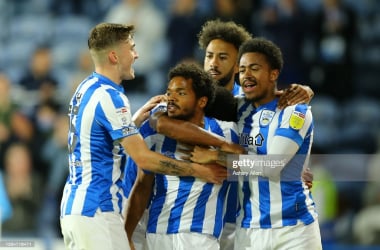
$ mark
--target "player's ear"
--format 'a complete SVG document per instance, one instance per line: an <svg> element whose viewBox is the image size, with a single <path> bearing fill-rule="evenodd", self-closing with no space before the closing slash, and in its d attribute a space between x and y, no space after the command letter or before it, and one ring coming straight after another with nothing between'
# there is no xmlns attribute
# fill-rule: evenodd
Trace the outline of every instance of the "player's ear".
<svg viewBox="0 0 380 250"><path fill-rule="evenodd" d="M270 75L270 80L273 81L277 81L277 80L279 76L279 70L277 69L273 69L275 70L271 70Z"/></svg>
<svg viewBox="0 0 380 250"><path fill-rule="evenodd" d="M207 106L208 98L205 96L201 97L198 99L198 104L202 109L205 108L206 104Z"/></svg>
<svg viewBox="0 0 380 250"><path fill-rule="evenodd" d="M115 51L111 51L108 53L108 57L111 63L117 63L118 61L118 57Z"/></svg>

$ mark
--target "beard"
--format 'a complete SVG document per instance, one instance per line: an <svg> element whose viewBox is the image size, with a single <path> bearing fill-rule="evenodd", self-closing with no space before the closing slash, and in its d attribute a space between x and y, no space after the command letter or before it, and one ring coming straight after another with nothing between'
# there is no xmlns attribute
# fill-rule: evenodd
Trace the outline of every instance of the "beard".
<svg viewBox="0 0 380 250"><path fill-rule="evenodd" d="M234 72L232 68L231 71L230 71L223 77L217 81L219 86L223 87L227 86L231 79L232 78L234 77Z"/></svg>

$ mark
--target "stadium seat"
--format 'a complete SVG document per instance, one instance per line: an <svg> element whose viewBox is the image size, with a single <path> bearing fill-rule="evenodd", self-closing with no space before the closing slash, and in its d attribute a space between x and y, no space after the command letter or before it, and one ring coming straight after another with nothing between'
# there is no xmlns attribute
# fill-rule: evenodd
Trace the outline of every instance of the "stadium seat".
<svg viewBox="0 0 380 250"><path fill-rule="evenodd" d="M319 95L314 97L310 103L314 121L314 132L313 149L317 151L322 153L326 153L332 150L337 142L338 131L341 117L340 116L340 111L337 103L332 97Z"/></svg>
<svg viewBox="0 0 380 250"><path fill-rule="evenodd" d="M27 15L25 16L20 16L13 18L9 24L9 38L8 43L12 43L19 40L27 40L30 42L37 43L41 44L49 42L52 32L52 20L49 16L43 15Z"/></svg>
<svg viewBox="0 0 380 250"><path fill-rule="evenodd" d="M87 44L88 35L90 31L90 29L94 26L90 19L82 16L77 16L71 15L69 16L65 16L56 18L54 26L57 27L53 32L52 43L55 44L68 42L73 42L85 45Z"/></svg>

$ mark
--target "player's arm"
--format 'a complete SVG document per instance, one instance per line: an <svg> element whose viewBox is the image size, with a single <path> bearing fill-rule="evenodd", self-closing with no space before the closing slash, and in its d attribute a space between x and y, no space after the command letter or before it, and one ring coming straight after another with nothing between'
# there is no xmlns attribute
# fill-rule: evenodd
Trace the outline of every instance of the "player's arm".
<svg viewBox="0 0 380 250"><path fill-rule="evenodd" d="M171 118L167 116L165 112L157 112L149 118L150 126L159 133L176 140L187 144L196 145L211 146L219 148L224 151L235 153L241 153L245 150L239 145L231 142L222 137L215 134L211 133L200 127L190 122L185 121Z"/></svg>
<svg viewBox="0 0 380 250"><path fill-rule="evenodd" d="M218 165L214 164L204 165L176 160L150 150L145 143L140 134L134 134L123 138L120 142L125 149L128 155L134 160L138 167L152 172L169 175L184 176L191 176L199 178L207 182L220 184L227 177L226 169Z"/></svg>
<svg viewBox="0 0 380 250"><path fill-rule="evenodd" d="M275 145L272 150L268 150L268 155L275 155L273 159L281 163L281 165L276 165L275 168L269 168L263 164L256 164L246 163L249 161L263 162L267 160L267 155L251 155L249 156L245 154L233 154L226 152L196 146L191 153L190 161L206 164L215 163L238 171L250 173L257 173L254 175L258 175L266 177L274 177L279 175L283 168L298 150L299 146L293 140L280 136L275 136L271 145ZM281 158L276 157L281 155Z"/></svg>
<svg viewBox="0 0 380 250"><path fill-rule="evenodd" d="M153 186L154 180L154 174L143 173L145 172L139 168L137 178L129 198L129 204L126 216L125 229L127 233L129 242L131 246L133 245L132 238L133 233L145 210L148 204L151 194Z"/></svg>
<svg viewBox="0 0 380 250"><path fill-rule="evenodd" d="M314 94L313 90L308 86L306 85L294 84L294 83L289 86L291 87L284 90L277 91L275 94L281 98L279 98L278 107L282 109L283 108L300 103L310 103L311 99L313 98Z"/></svg>

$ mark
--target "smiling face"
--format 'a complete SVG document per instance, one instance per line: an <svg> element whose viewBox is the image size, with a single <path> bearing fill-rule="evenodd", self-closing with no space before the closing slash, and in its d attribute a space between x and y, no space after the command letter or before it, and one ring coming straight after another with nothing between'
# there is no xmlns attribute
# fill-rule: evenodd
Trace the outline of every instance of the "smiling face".
<svg viewBox="0 0 380 250"><path fill-rule="evenodd" d="M230 90L232 90L234 83L234 77L238 70L237 65L237 57L238 51L233 44L224 41L220 39L213 39L208 45L206 49L206 54L204 60L204 70L208 72L218 83L218 85L225 87Z"/></svg>
<svg viewBox="0 0 380 250"><path fill-rule="evenodd" d="M135 78L135 73L133 68L133 64L138 57L138 56L137 52L135 48L135 44L133 38L131 38L124 42L121 42L119 46L114 50L115 56L117 60L118 70L122 81L123 80L130 80Z"/></svg>
<svg viewBox="0 0 380 250"><path fill-rule="evenodd" d="M271 101L275 98L275 92L276 82L279 74L279 70L275 69L271 69L269 64L265 55L260 53L254 52L249 52L242 55L240 59L239 66L239 79L244 93L246 98L247 99L253 102L256 107L263 104L267 103Z"/></svg>
<svg viewBox="0 0 380 250"><path fill-rule="evenodd" d="M180 76L174 76L170 81L167 89L166 94L168 98L167 111L169 117L183 120L192 121L196 123L195 119L199 114L203 114L203 109L207 102L208 101L204 102L204 97L197 99L196 95L193 89L192 83L192 79L186 79Z"/></svg>

